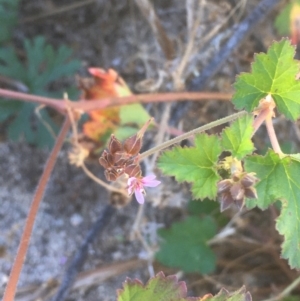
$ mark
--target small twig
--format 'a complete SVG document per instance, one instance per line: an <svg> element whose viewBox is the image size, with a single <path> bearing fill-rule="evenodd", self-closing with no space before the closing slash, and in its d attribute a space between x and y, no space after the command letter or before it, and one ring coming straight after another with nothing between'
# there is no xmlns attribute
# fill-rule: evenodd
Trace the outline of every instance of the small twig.
<svg viewBox="0 0 300 301"><path fill-rule="evenodd" d="M188 63L192 53L194 49L195 40L200 22L203 10L203 0L200 0L200 10L192 28L191 27L191 32L189 32L189 39L185 49L185 51L182 57L178 67L176 71L174 73L174 79L175 89L177 90L181 90L183 85L182 79L182 75ZM190 20L191 16L188 16L190 14L187 14L188 17L188 22L190 22ZM190 7L191 3L190 3L189 8L190 10ZM189 31L189 28L190 24L189 24L188 29Z"/></svg>
<svg viewBox="0 0 300 301"><path fill-rule="evenodd" d="M249 114L245 111L241 111L241 112L236 113L226 117L207 124L205 125L190 131L172 139L165 142L160 145L154 147L147 151L146 151L140 155L140 160L141 160L146 157L151 155L156 152L158 152L168 147L180 142L185 139L195 134L202 132L220 125L234 120L244 115Z"/></svg>
<svg viewBox="0 0 300 301"><path fill-rule="evenodd" d="M124 190L120 189L118 189L108 184L97 177L90 171L89 170L83 162L81 166L81 167L85 174L94 181L103 187L112 192L115 192L120 194L126 196L127 199L128 195Z"/></svg>
<svg viewBox="0 0 300 301"><path fill-rule="evenodd" d="M165 56L168 60L170 60L174 58L174 49L172 41L170 40L165 31L155 11L153 6L149 0L135 0L136 4L139 8L144 16L147 20L150 25Z"/></svg>
<svg viewBox="0 0 300 301"><path fill-rule="evenodd" d="M31 236L34 223L41 201L43 197L46 186L53 169L59 152L64 142L65 136L67 135L70 125L69 118L66 117L53 149L47 161L40 179L28 214L18 250L10 275L4 294L3 301L13 301L16 291L18 281L23 265L25 259Z"/></svg>
<svg viewBox="0 0 300 301"><path fill-rule="evenodd" d="M87 251L89 246L93 241L102 231L109 222L116 210L115 208L107 204L101 215L89 231L86 237L81 246L74 256L69 266L66 271L60 286L56 295L53 299L53 301L63 301L66 297L73 283L86 258Z"/></svg>
<svg viewBox="0 0 300 301"><path fill-rule="evenodd" d="M262 0L259 4L255 6L254 10L239 24L232 29L234 33L231 37L207 66L201 71L201 75L193 79L191 84L189 90L194 91L201 90L208 82L220 69L224 63L227 59L232 53L241 43L250 31L253 30L254 26L261 22L268 12L272 10L274 6L280 2L280 0Z"/></svg>
<svg viewBox="0 0 300 301"><path fill-rule="evenodd" d="M93 3L97 1L95 0L86 0L80 2L69 4L71 5L66 5L62 7L54 9L50 11L33 16L28 17L20 20L19 23L23 24L26 23L33 22L49 17L67 12L68 11L76 9Z"/></svg>
<svg viewBox="0 0 300 301"><path fill-rule="evenodd" d="M168 121L170 116L171 108L171 104L169 103L167 104L166 104L165 108L164 108L161 120L158 133L156 137L156 145L161 145L163 142L168 126ZM159 154L159 152L155 152L157 153L154 153L151 159L150 164L151 168L153 169L155 165L156 160Z"/></svg>
<svg viewBox="0 0 300 301"><path fill-rule="evenodd" d="M275 297L273 297L262 301L277 301L281 300L285 297L289 295L300 283L300 276L299 276L287 287L281 293Z"/></svg>
<svg viewBox="0 0 300 301"><path fill-rule="evenodd" d="M45 105L41 105L41 106L36 107L35 112L36 115L40 121L45 127L48 131L54 140L56 140L56 135L54 131L48 122L45 121L41 115L40 111L45 108Z"/></svg>
<svg viewBox="0 0 300 301"><path fill-rule="evenodd" d="M227 18L222 19L222 21L217 25L212 28L201 40L201 44L204 45L215 36L218 32L229 20L241 6L244 5L243 2L244 1L240 1L229 13L226 17ZM202 45L201 49L203 47Z"/></svg>

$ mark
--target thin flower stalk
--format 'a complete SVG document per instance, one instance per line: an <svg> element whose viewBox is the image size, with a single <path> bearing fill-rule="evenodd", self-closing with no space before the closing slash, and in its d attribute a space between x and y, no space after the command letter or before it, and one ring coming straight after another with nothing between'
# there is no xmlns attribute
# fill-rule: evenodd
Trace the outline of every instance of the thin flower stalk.
<svg viewBox="0 0 300 301"><path fill-rule="evenodd" d="M181 135L174 138L154 147L145 152L140 155L140 160L141 160L153 154L171 146L175 144L179 143L183 140L188 138L195 134L200 133L213 128L215 127L234 120L247 114L249 114L245 111L241 111L241 112L236 113L226 117L207 124L203 126L197 128Z"/></svg>

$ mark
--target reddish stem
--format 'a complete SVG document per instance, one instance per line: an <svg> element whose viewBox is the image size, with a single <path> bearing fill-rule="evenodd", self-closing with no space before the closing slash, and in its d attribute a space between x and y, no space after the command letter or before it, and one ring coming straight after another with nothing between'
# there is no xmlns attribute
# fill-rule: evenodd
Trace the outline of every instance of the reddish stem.
<svg viewBox="0 0 300 301"><path fill-rule="evenodd" d="M265 120L266 126L270 140L273 150L278 154L282 154L282 152L274 129L272 120L272 116L269 115Z"/></svg>
<svg viewBox="0 0 300 301"><path fill-rule="evenodd" d="M49 107L51 107L55 109L61 113L65 110L65 101L50 98L46 97L38 96L25 93L17 92L9 90L4 89L0 89L0 96L7 98L14 99L16 99L28 102L32 102L37 103L41 105L45 105Z"/></svg>
<svg viewBox="0 0 300 301"><path fill-rule="evenodd" d="M41 201L43 196L46 185L54 167L58 154L64 142L65 137L69 129L70 125L70 121L68 117L66 117L53 149L47 161L42 175L40 179L28 214L18 250L17 253L4 294L3 301L13 301L16 292L18 280L21 272L22 268L26 255L35 220L38 210Z"/></svg>
<svg viewBox="0 0 300 301"><path fill-rule="evenodd" d="M270 109L269 108L265 108L267 109L262 110L255 119L253 124L254 130L252 136L253 136L258 129L266 119L267 117L270 113Z"/></svg>
<svg viewBox="0 0 300 301"><path fill-rule="evenodd" d="M71 108L81 110L85 112L97 109L102 109L111 106L122 105L134 103L164 102L170 102L174 101L187 100L194 101L215 99L229 101L232 97L232 95L228 93L200 92L191 92L169 93L145 94L133 95L125 97L113 97L96 100L83 100L76 102L67 102L62 99L56 99L39 96L32 95L24 93L18 92L2 89L0 89L0 96L7 98L13 99L17 99L29 102L33 102L41 105L45 105L53 108L63 114L66 110L66 106L69 106Z"/></svg>

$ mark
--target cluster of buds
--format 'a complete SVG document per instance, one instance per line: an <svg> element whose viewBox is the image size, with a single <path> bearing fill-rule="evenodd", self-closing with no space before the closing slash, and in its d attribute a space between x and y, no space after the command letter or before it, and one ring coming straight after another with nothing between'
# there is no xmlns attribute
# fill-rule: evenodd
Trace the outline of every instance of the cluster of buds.
<svg viewBox="0 0 300 301"><path fill-rule="evenodd" d="M221 211L223 211L230 207L233 203L240 209L243 207L245 198L256 199L257 195L256 189L254 187L255 183L257 183L258 179L254 173L248 173L239 171L235 171L237 172L233 173L230 179L221 180L218 184L218 194L221 205Z"/></svg>
<svg viewBox="0 0 300 301"><path fill-rule="evenodd" d="M141 149L142 145L142 137L138 134L128 138L122 143L112 134L108 146L108 151L104 150L99 160L100 164L105 168L105 175L108 181L115 181L124 174L126 174L130 177L134 177L139 178L141 175L141 169L139 163L139 153Z"/></svg>
<svg viewBox="0 0 300 301"><path fill-rule="evenodd" d="M142 138L145 131L152 120L151 118L136 135L128 138L122 143L112 134L109 142L108 149L103 152L99 160L100 164L105 168L105 175L108 181L116 181L120 176L125 175L128 177L127 186L128 193L130 197L134 193L137 200L140 204L144 204L144 198L145 192L144 187L155 187L162 182L155 180L155 175L149 175L143 178L139 162L139 155L142 145Z"/></svg>

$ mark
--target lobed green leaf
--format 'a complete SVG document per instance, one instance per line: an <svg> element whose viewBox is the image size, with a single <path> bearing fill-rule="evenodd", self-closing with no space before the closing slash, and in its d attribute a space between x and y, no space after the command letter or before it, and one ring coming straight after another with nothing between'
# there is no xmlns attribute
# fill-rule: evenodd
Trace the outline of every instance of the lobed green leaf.
<svg viewBox="0 0 300 301"><path fill-rule="evenodd" d="M71 59L72 50L63 45L56 51L52 46L47 44L44 37L37 37L31 41L25 40L24 44L27 58L27 62L25 63L19 59L13 47L5 47L0 49L0 74L11 78L20 82L25 85L30 93L38 95L49 96L55 96L57 93L49 92L49 85L56 81L69 76L73 76L80 65L80 61ZM1 100L0 105L0 121L3 121L11 116L15 118L9 123L7 131L8 135L12 140L16 140L23 136L28 142L41 147L48 146L52 146L54 140L45 125L46 124L55 132L57 132L57 127L45 109L39 112L44 123L41 122L35 114L36 105L28 103L22 103L11 100ZM77 94L76 90L74 94L68 94L71 98ZM60 98L63 91L58 92ZM71 90L63 89L68 92Z"/></svg>
<svg viewBox="0 0 300 301"><path fill-rule="evenodd" d="M246 115L234 121L229 127L224 129L221 136L223 149L231 152L232 156L240 160L249 154L253 152L255 148L251 139L253 132L253 117L250 115Z"/></svg>
<svg viewBox="0 0 300 301"><path fill-rule="evenodd" d="M183 222L173 223L171 229L161 229L157 232L163 239L159 252L156 255L157 260L166 265L180 269L186 272L198 272L204 274L214 271L216 258L212 250L207 246L207 241L216 235L216 225L212 218L208 217L202 218L202 219L196 216L186 218Z"/></svg>
<svg viewBox="0 0 300 301"><path fill-rule="evenodd" d="M208 294L202 297L187 297L187 288L185 282L178 282L176 276L169 276L167 277L161 272L156 275L157 276L151 278L144 286L140 280L132 280L128 278L126 280L123 284L123 289L117 290L117 301L179 301L199 301L203 300L208 301L251 301L252 299L250 293L245 291L247 290L243 287L237 291L231 294L227 290L223 289L215 296Z"/></svg>
<svg viewBox="0 0 300 301"><path fill-rule="evenodd" d="M195 147L186 148L176 147L171 150L164 152L158 160L158 167L162 170L164 174L174 176L178 182L187 182L192 183L192 192L195 199L202 199L206 198L215 199L217 194L217 182L221 179L217 172L216 165L218 158L222 151L219 139L215 136L209 136L206 134L201 134L195 137Z"/></svg>
<svg viewBox="0 0 300 301"><path fill-rule="evenodd" d="M300 184L299 180L300 168L300 164L299 155L286 155L281 157L273 151L269 150L266 156L251 156L245 160L245 169L249 172L255 172L260 181L256 186L258 196L258 200L247 200L246 205L249 207L257 206L263 209L278 200L282 201L282 208L281 213L276 222L276 226L280 234L284 235L284 242L282 245L282 256L287 259L292 268L300 268Z"/></svg>
<svg viewBox="0 0 300 301"><path fill-rule="evenodd" d="M252 66L252 73L244 73L238 76L235 85L234 83L235 93L233 96L233 102L238 109L244 108L249 112L251 112L258 107L260 100L270 94L275 101L278 111L285 115L288 119L295 120L300 116L300 100L299 96L300 90L300 82L296 80L296 77L299 72L299 62L293 59L295 52L295 48L291 45L289 40L282 39L282 41L273 43L266 54L262 53L255 56L255 60Z"/></svg>

